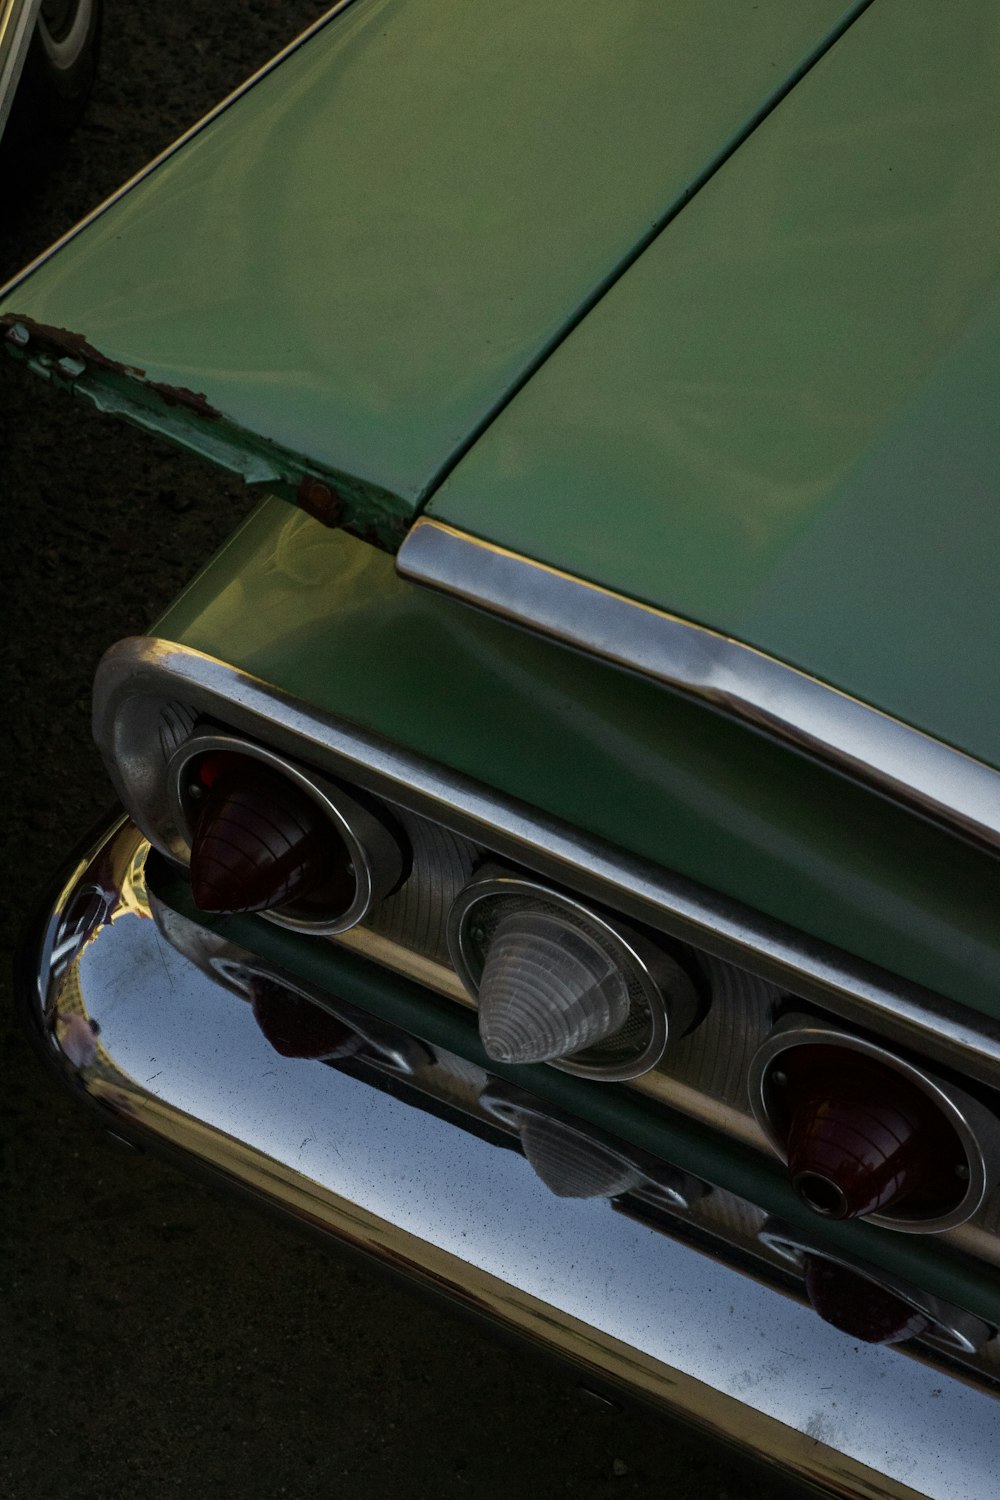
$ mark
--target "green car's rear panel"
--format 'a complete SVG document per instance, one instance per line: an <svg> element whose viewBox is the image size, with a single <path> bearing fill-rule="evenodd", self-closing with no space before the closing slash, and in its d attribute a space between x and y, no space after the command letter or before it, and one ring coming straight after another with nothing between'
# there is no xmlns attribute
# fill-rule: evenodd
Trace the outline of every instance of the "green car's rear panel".
<svg viewBox="0 0 1000 1500"><path fill-rule="evenodd" d="M193 646L449 766L816 936L995 1017L1000 1016L1000 957L996 943L1000 877L996 861L790 749L670 692L402 581L388 557L272 500L264 505L155 627L157 634Z"/></svg>

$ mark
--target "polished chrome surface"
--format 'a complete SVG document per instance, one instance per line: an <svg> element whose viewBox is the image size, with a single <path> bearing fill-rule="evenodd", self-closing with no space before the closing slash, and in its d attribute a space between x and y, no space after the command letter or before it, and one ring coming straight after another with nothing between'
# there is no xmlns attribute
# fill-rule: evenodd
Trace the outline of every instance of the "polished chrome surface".
<svg viewBox="0 0 1000 1500"><path fill-rule="evenodd" d="M31 39L41 0L0 0L0 134L2 134Z"/></svg>
<svg viewBox="0 0 1000 1500"><path fill-rule="evenodd" d="M397 570L404 576L703 699L814 754L995 851L1000 849L1000 772L834 688L743 643L524 557L425 517L409 532L397 555Z"/></svg>
<svg viewBox="0 0 1000 1500"><path fill-rule="evenodd" d="M563 913L585 931L593 932L610 952L617 955L633 996L629 1015L622 1029L597 1045L550 1061L550 1065L581 1076L610 1081L632 1080L655 1067L663 1055L671 1029L682 1035L694 1021L699 1004L691 981L671 957L625 927L611 923L581 903L542 884L507 874L493 874L474 880L460 894L451 909L448 928L448 942L454 968L474 1000L478 997L484 957L472 935L476 923L484 919L480 908L521 899L529 906L549 907Z"/></svg>
<svg viewBox="0 0 1000 1500"><path fill-rule="evenodd" d="M225 733L201 732L186 738L172 755L167 768L167 789L175 824L186 842L188 859L193 835L190 802L185 790L193 760L210 753L230 753L256 760L283 774L309 795L322 818L330 824L349 854L355 886L354 898L342 912L314 918L301 916L286 908L277 907L260 913L266 919L289 928L321 934L334 934L346 931L362 921L372 906L398 884L404 867L401 852L390 832L341 788L333 786L306 769L256 743Z"/></svg>
<svg viewBox="0 0 1000 1500"><path fill-rule="evenodd" d="M944 1231L966 1222L979 1211L988 1193L996 1184L1000 1161L1000 1119L956 1085L932 1077L923 1068L868 1039L825 1024L810 1016L787 1015L780 1021L752 1059L749 1076L749 1093L752 1112L776 1153L785 1159L785 1144L775 1123L774 1094L782 1059L799 1046L832 1046L867 1057L899 1073L928 1097L955 1131L965 1156L967 1174L965 1190L952 1210L935 1216L911 1217L901 1210L868 1215L871 1221L895 1230L924 1234Z"/></svg>
<svg viewBox="0 0 1000 1500"><path fill-rule="evenodd" d="M409 847L410 869L408 877L367 915L365 923L373 936L398 950L434 964L445 973L450 974L447 935L448 914L456 895L470 880L480 852L475 846L441 826L395 806L393 811Z"/></svg>
<svg viewBox="0 0 1000 1500"><path fill-rule="evenodd" d="M922 1335L923 1339L945 1350L968 1355L977 1353L996 1335L996 1331L983 1321L900 1278L860 1264L834 1252L820 1240L803 1234L776 1220L767 1220L759 1233L760 1242L799 1269L807 1256L818 1256L831 1263L863 1276L901 1298L932 1321L933 1331Z"/></svg>
<svg viewBox="0 0 1000 1500"><path fill-rule="evenodd" d="M172 819L164 790L167 753L161 742L169 721L168 743L183 715L207 716L339 779L347 781L539 875L746 971L758 983L775 986L989 1084L1000 1076L1000 1023L841 953L678 876L650 864L344 722L318 712L275 687L200 652L159 639L138 637L119 642L104 657L95 681L94 732L113 781L130 814L157 848L183 863L184 842Z"/></svg>
<svg viewBox="0 0 1000 1500"><path fill-rule="evenodd" d="M990 1394L985 1354L958 1357L955 1380L937 1352L918 1343L901 1350L859 1344L824 1324L801 1301L795 1264L758 1238L766 1217L753 1205L706 1183L683 1186L666 1162L654 1163L498 1082L469 1061L374 1021L344 996L318 1001L359 1032L358 1051L335 1064L279 1056L255 1023L245 984L264 960L177 913L150 903L143 883L147 845L133 825L120 823L75 865L40 929L26 1006L39 1043L73 1090L96 1106L116 1133L163 1143L339 1239L367 1250L581 1364L636 1390L840 1496L928 1495L945 1500L992 1500L1000 1406ZM633 1167L619 1196L570 1198L553 1195L524 1158L520 1138L527 1118L545 1115ZM635 1173L649 1174L653 1194L633 1184ZM84 1027L96 1045L78 1048Z"/></svg>

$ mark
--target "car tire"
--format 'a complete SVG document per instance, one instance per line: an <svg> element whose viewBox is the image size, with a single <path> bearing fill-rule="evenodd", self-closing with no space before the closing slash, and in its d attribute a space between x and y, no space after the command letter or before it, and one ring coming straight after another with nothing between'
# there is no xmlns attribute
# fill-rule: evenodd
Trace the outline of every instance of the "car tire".
<svg viewBox="0 0 1000 1500"><path fill-rule="evenodd" d="M3 139L4 174L30 181L30 173L56 155L62 141L78 122L87 103L96 73L102 18L102 0L43 0Z"/></svg>
<svg viewBox="0 0 1000 1500"><path fill-rule="evenodd" d="M77 124L91 91L96 71L101 25L101 0L42 0L22 80L22 89L26 90L33 109L37 128L49 136L64 134Z"/></svg>

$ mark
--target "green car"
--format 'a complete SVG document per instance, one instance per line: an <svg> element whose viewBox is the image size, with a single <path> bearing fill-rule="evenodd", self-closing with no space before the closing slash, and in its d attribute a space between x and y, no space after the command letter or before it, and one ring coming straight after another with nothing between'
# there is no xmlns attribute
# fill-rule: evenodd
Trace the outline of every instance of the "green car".
<svg viewBox="0 0 1000 1500"><path fill-rule="evenodd" d="M601 1387L626 1386L834 1494L991 1498L1000 1430L1000 770L997 435L997 13L985 0L819 0L476 3L346 0L3 292L0 337L8 354L61 387L242 477L261 503L146 636L112 645L96 674L93 726L123 811L72 864L36 927L23 1005L44 1054L119 1134L165 1147L567 1357Z"/></svg>

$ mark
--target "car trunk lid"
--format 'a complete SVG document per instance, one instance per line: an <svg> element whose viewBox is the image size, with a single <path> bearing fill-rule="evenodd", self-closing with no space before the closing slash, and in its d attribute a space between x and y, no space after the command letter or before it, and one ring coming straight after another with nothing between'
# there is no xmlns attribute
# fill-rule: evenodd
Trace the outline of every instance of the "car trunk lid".
<svg viewBox="0 0 1000 1500"><path fill-rule="evenodd" d="M97 215L9 291L0 306L10 348L55 380L305 505L313 513L394 547L427 493L571 324L864 4L833 0L765 0L751 8L717 0L547 1L355 0Z"/></svg>
<svg viewBox="0 0 1000 1500"><path fill-rule="evenodd" d="M750 645L1000 768L1000 719L995 706L1000 633L996 580L1000 543L996 401L1000 323L995 155L996 15L988 0L953 9L925 0L891 0L868 11L718 171L526 385L433 497L427 514L462 531Z"/></svg>

